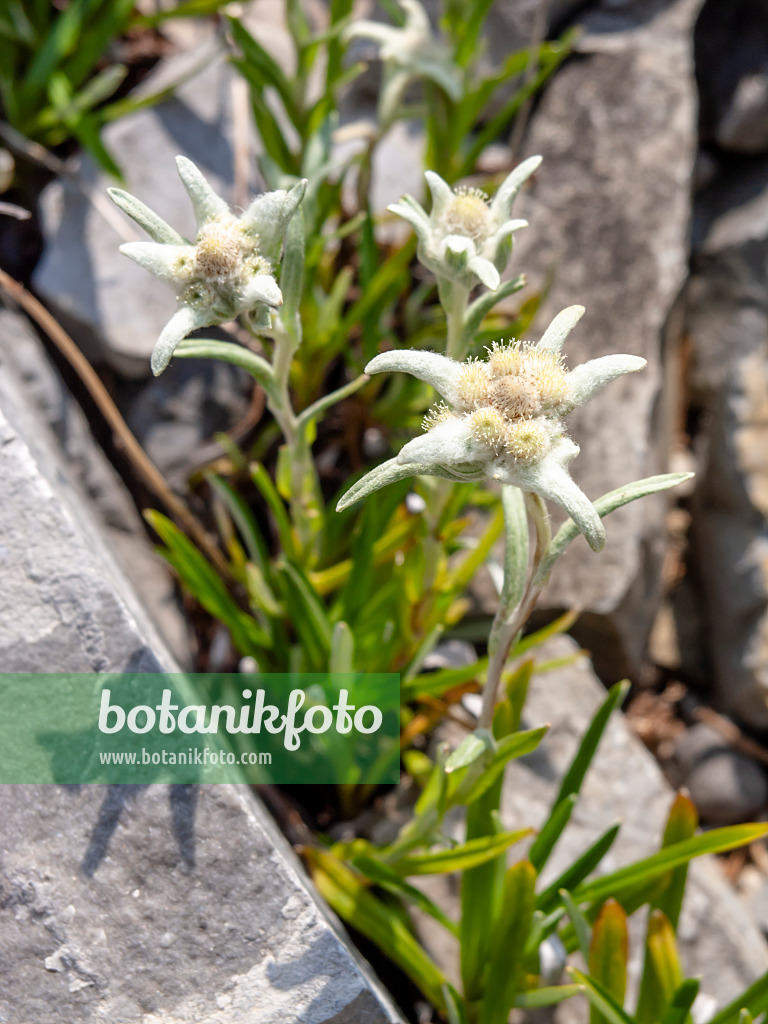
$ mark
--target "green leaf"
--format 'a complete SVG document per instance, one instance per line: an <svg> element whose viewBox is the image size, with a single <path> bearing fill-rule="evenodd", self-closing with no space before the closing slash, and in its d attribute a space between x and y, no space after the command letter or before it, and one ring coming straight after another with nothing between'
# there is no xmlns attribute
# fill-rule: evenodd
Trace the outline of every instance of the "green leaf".
<svg viewBox="0 0 768 1024"><path fill-rule="evenodd" d="M445 768L446 773L450 774L457 770L468 766L488 752L493 752L494 742L492 735L486 729L479 729L466 736L448 758Z"/></svg>
<svg viewBox="0 0 768 1024"><path fill-rule="evenodd" d="M647 929L644 968L636 1015L638 1024L656 1024L662 1017L683 979L673 928L665 915L659 909L653 909L649 917Z"/></svg>
<svg viewBox="0 0 768 1024"><path fill-rule="evenodd" d="M556 804L549 817L542 827L529 852L529 859L539 873L550 855L554 846L570 818L574 806L578 797L577 793L572 793Z"/></svg>
<svg viewBox="0 0 768 1024"><path fill-rule="evenodd" d="M522 968L522 955L532 925L536 877L536 871L530 863L524 861L512 866L506 874L498 921L490 946L491 952L488 968L488 975L479 1017L479 1024L494 1024L507 1020L520 987Z"/></svg>
<svg viewBox="0 0 768 1024"><path fill-rule="evenodd" d="M299 207L292 216L287 229L283 256L280 272L280 287L283 298L283 304L279 312L280 318L293 341L294 349L298 348L302 340L302 326L300 316L300 307L303 289L305 254L305 234L303 209Z"/></svg>
<svg viewBox="0 0 768 1024"><path fill-rule="evenodd" d="M463 329L463 339L465 346L470 346L485 317L498 302L523 288L526 282L525 275L521 274L511 280L503 282L496 291L488 291L484 293L470 304L464 316Z"/></svg>
<svg viewBox="0 0 768 1024"><path fill-rule="evenodd" d="M593 1008L602 1014L604 1019L611 1024L635 1024L631 1017L618 1004L610 993L597 981L574 968L568 968L568 972L578 984L584 985L584 992Z"/></svg>
<svg viewBox="0 0 768 1024"><path fill-rule="evenodd" d="M583 985L573 984L534 989L520 993L514 999L514 1007L530 1009L554 1005L574 996L584 993Z"/></svg>
<svg viewBox="0 0 768 1024"><path fill-rule="evenodd" d="M698 979L689 979L682 982L674 994L662 1019L660 1024L690 1024L690 1014L691 1008L698 994L700 984Z"/></svg>
<svg viewBox="0 0 768 1024"><path fill-rule="evenodd" d="M586 917L580 910L567 890L561 889L559 894L567 911L577 939L579 949L584 959L585 963L589 963L591 939L590 926Z"/></svg>
<svg viewBox="0 0 768 1024"><path fill-rule="evenodd" d="M300 568L288 561L277 563L276 568L283 587L285 600L290 609L293 626L300 640L310 671L323 671L328 668L331 647L332 629L322 603L303 572Z"/></svg>
<svg viewBox="0 0 768 1024"><path fill-rule="evenodd" d="M621 893L655 879L665 872L688 862L695 857L710 853L718 853L750 844L768 833L768 824L745 824L715 829L707 833L665 848L657 853L588 883L582 884L572 893L579 902L599 903L610 897L621 898Z"/></svg>
<svg viewBox="0 0 768 1024"><path fill-rule="evenodd" d="M281 548L287 557L295 557L295 545L292 528L284 504L264 466L259 463L252 463L249 468L251 478L267 504L272 514Z"/></svg>
<svg viewBox="0 0 768 1024"><path fill-rule="evenodd" d="M450 804L454 805L459 802L470 805L486 794L488 790L502 779L503 770L510 760L527 755L536 749L550 727L544 726L535 729L512 733L498 741L492 754L485 764L477 764L461 770L461 775L455 773L450 777L449 792Z"/></svg>
<svg viewBox="0 0 768 1024"><path fill-rule="evenodd" d="M578 794L587 771L591 764L611 715L616 708L621 706L628 692L630 684L625 680L611 687L607 696L594 716L564 777L553 805L553 812L563 799L573 794Z"/></svg>
<svg viewBox="0 0 768 1024"><path fill-rule="evenodd" d="M350 673L354 671L354 635L349 625L343 621L339 621L334 624L331 640L330 673Z"/></svg>
<svg viewBox="0 0 768 1024"><path fill-rule="evenodd" d="M211 339L193 339L182 341L176 349L174 355L183 358L202 358L217 359L242 368L249 372L255 379L270 395L274 394L275 382L273 369L267 360L239 344Z"/></svg>
<svg viewBox="0 0 768 1024"><path fill-rule="evenodd" d="M301 135L303 123L303 115L295 99L293 88L277 62L251 34L243 27L237 18L229 17L228 19L235 43L240 47L250 72L250 79L253 84L259 83L260 88L271 86L277 91L287 114Z"/></svg>
<svg viewBox="0 0 768 1024"><path fill-rule="evenodd" d="M469 1024L466 1001L462 998L450 984L445 984L443 992L446 1005L446 1012L448 1020L448 1024Z"/></svg>
<svg viewBox="0 0 768 1024"><path fill-rule="evenodd" d="M417 855L400 857L392 866L403 876L441 874L470 869L485 864L531 833L531 829L521 829L516 831L484 836L472 839L461 845L448 850Z"/></svg>
<svg viewBox="0 0 768 1024"><path fill-rule="evenodd" d="M437 921L453 935L458 937L458 926L446 916L442 910L420 890L407 882L398 874L396 870L373 856L365 854L356 854L351 857L351 861L356 868L376 885L388 891L409 901Z"/></svg>
<svg viewBox="0 0 768 1024"><path fill-rule="evenodd" d="M405 704L415 700L422 695L440 697L449 690L483 677L487 669L487 658L483 658L471 665L448 669L443 669L423 674L401 682L401 702Z"/></svg>
<svg viewBox="0 0 768 1024"><path fill-rule="evenodd" d="M578 611L568 611L537 631L526 634L514 647L510 655L510 659L515 659L539 646L552 637L568 631L577 620L579 616Z"/></svg>
<svg viewBox="0 0 768 1024"><path fill-rule="evenodd" d="M584 879L596 869L614 842L620 830L620 822L609 829L563 872L553 883L537 897L537 908L546 911L551 910L557 901L561 889L565 889L571 892L575 900L580 903L585 901L578 886ZM611 891L608 891L600 902L615 894Z"/></svg>
<svg viewBox="0 0 768 1024"><path fill-rule="evenodd" d="M445 1009L443 993L447 979L396 914L368 891L355 874L330 854L315 847L304 852L312 867L312 877L320 893L343 919L373 942L414 982L428 1000L442 1013Z"/></svg>
<svg viewBox="0 0 768 1024"><path fill-rule="evenodd" d="M298 417L298 426L303 429L312 421L322 414L326 409L348 397L357 391L371 378L363 373L354 380L338 389L322 397L302 411Z"/></svg>
<svg viewBox="0 0 768 1024"><path fill-rule="evenodd" d="M269 553L267 545L252 511L240 495L221 477L213 473L205 473L206 480L217 495L225 504L242 537L249 557L254 564L258 567L263 575L269 569Z"/></svg>
<svg viewBox="0 0 768 1024"><path fill-rule="evenodd" d="M603 518L615 510L640 498L669 489L691 478L693 473L674 473L655 476L631 483L608 493L597 499L593 504L599 516ZM560 528L551 543L547 557L543 561L536 578L542 581L548 577L554 564L571 541L579 535L579 530L573 520L568 519Z"/></svg>
<svg viewBox="0 0 768 1024"><path fill-rule="evenodd" d="M164 556L177 572L182 582L206 610L229 629L234 644L241 654L258 656L260 651L271 648L270 638L247 612L243 611L229 593L225 585L214 568L186 536L171 520L156 511L146 511L145 517L165 545Z"/></svg>
<svg viewBox="0 0 768 1024"><path fill-rule="evenodd" d="M698 812L690 797L682 793L678 793L672 805L665 828L662 843L663 848L693 837L698 826ZM652 905L662 911L668 919L672 927L676 930L682 905L687 876L687 864L672 870L669 880L664 888L654 900Z"/></svg>
<svg viewBox="0 0 768 1024"><path fill-rule="evenodd" d="M609 899L602 907L594 923L588 961L590 976L602 985L619 1006L623 1006L626 991L628 948L627 915L616 900ZM592 1004L590 1015L590 1024L608 1024L606 1017Z"/></svg>

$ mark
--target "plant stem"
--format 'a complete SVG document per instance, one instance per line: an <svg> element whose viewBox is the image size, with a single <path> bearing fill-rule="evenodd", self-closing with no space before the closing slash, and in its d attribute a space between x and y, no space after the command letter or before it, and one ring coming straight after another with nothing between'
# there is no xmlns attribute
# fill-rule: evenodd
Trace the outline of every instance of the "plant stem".
<svg viewBox="0 0 768 1024"><path fill-rule="evenodd" d="M446 354L450 359L461 360L465 357L464 330L464 320L470 291L464 286L454 282L451 286L451 294L449 306L445 311L447 319L447 343Z"/></svg>
<svg viewBox="0 0 768 1024"><path fill-rule="evenodd" d="M491 628L488 645L489 659L478 727L490 730L499 686L510 651L519 638L523 627L536 603L543 584L536 579L538 569L547 552L551 536L548 514L540 497L530 494L522 495L517 488L506 485L501 488L505 523L505 544L504 575L499 607ZM533 521L536 540L532 565L528 565L528 521Z"/></svg>

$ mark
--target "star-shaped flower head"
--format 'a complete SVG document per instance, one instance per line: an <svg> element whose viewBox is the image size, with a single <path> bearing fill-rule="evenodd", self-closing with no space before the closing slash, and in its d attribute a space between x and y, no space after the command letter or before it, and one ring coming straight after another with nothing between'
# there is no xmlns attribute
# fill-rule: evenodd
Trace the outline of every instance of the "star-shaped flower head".
<svg viewBox="0 0 768 1024"><path fill-rule="evenodd" d="M494 343L486 359L458 362L436 353L401 349L380 354L368 364L365 372L404 371L432 385L444 401L432 409L424 421L425 433L405 444L398 456L364 476L339 502L340 510L392 481L415 475L435 475L461 481L491 478L562 505L595 551L605 544L604 526L595 508L569 475L568 465L580 450L565 434L564 417L618 376L644 368L646 360L632 355L610 355L593 359L568 372L560 355L565 337L585 312L583 306L570 306L555 317L538 344L526 342Z"/></svg>
<svg viewBox="0 0 768 1024"><path fill-rule="evenodd" d="M491 201L480 189L459 187L453 189L435 172L427 171L425 176L432 195L432 210L428 215L418 202L407 195L387 209L408 221L415 229L418 239L418 255L421 262L437 276L470 288L480 281L489 289L496 290L511 253L513 233L528 223L511 217L512 207L520 188L541 163L541 157L535 156L526 160L513 170L505 180Z"/></svg>
<svg viewBox="0 0 768 1024"><path fill-rule="evenodd" d="M400 27L367 20L353 21L342 34L345 41L355 38L369 39L379 44L379 53L386 70L379 103L379 116L385 126L390 124L396 113L396 108L410 81L426 78L436 83L453 101L458 101L462 94L461 73L459 67L454 63L450 49L445 41L433 35L428 16L419 0L397 0L405 15L405 24Z"/></svg>
<svg viewBox="0 0 768 1024"><path fill-rule="evenodd" d="M117 188L108 189L111 199L150 235L152 242L131 242L121 245L120 251L174 287L180 307L162 331L154 347L151 362L153 373L157 376L166 368L177 345L194 330L232 320L242 314L248 314L255 329L267 329L270 325L270 310L280 306L283 300L274 273L279 262L287 224L301 202L308 183L301 181L288 191L275 191L256 197L240 218L234 215L225 201L217 195L193 162L179 155L176 159L179 174L193 204L197 225L195 241L188 241L135 197Z"/></svg>

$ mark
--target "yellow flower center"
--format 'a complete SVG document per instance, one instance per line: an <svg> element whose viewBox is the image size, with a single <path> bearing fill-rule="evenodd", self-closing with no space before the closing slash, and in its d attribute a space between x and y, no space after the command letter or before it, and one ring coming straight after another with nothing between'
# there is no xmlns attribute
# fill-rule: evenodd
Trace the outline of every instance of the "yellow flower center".
<svg viewBox="0 0 768 1024"><path fill-rule="evenodd" d="M205 279L213 280L228 276L235 271L242 251L242 234L235 222L213 221L202 228L198 236L195 253L195 264L198 271Z"/></svg>
<svg viewBox="0 0 768 1024"><path fill-rule="evenodd" d="M476 241L482 241L490 232L490 214L487 195L481 189L461 187L454 189L454 194L447 204L443 217L445 227L448 234L455 234L472 238Z"/></svg>

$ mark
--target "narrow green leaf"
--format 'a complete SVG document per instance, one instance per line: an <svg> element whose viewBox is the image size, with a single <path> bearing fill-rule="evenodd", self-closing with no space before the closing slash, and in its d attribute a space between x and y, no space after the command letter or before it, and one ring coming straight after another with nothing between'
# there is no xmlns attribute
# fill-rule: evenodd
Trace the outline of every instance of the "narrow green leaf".
<svg viewBox="0 0 768 1024"><path fill-rule="evenodd" d="M674 994L662 1019L660 1024L690 1024L690 1014L691 1008L698 994L700 983L698 979L688 979L682 982Z"/></svg>
<svg viewBox="0 0 768 1024"><path fill-rule="evenodd" d="M554 846L570 818L574 806L578 797L577 793L571 793L554 807L549 817L540 830L529 852L529 859L539 873L550 855Z"/></svg>
<svg viewBox="0 0 768 1024"><path fill-rule="evenodd" d="M445 984L443 991L445 1001L448 1024L469 1024L469 1020L466 1002L456 991L450 984Z"/></svg>
<svg viewBox="0 0 768 1024"><path fill-rule="evenodd" d="M487 658L483 658L471 665L429 672L401 682L401 703L408 703L423 695L440 697L449 690L483 677L487 669Z"/></svg>
<svg viewBox="0 0 768 1024"><path fill-rule="evenodd" d="M236 17L229 17L228 19L234 40L242 51L246 62L254 78L259 77L262 86L272 86L277 92L287 113L294 125L300 132L303 124L303 116L295 97L293 87L277 62L267 51L242 25Z"/></svg>
<svg viewBox="0 0 768 1024"><path fill-rule="evenodd" d="M677 843L663 849L657 853L595 880L581 885L573 892L574 898L581 902L598 903L612 896L620 899L622 892L651 881L666 871L688 862L695 857L710 853L718 853L750 844L768 833L768 824L745 824L719 828L685 841Z"/></svg>
<svg viewBox="0 0 768 1024"><path fill-rule="evenodd" d="M531 863L523 861L510 868L506 875L498 922L491 944L487 981L480 1011L479 1024L496 1024L507 1019L520 987L522 968L522 955L532 923L534 907L536 872Z"/></svg>
<svg viewBox="0 0 768 1024"><path fill-rule="evenodd" d="M577 939L579 949L584 959L585 963L589 963L591 939L590 926L586 917L577 906L567 889L560 889L559 894L567 911Z"/></svg>
<svg viewBox="0 0 768 1024"><path fill-rule="evenodd" d="M448 758L445 769L448 775L471 764L487 752L493 751L494 741L490 733L484 729L479 729L466 736Z"/></svg>
<svg viewBox="0 0 768 1024"><path fill-rule="evenodd" d="M292 528L286 512L286 508L264 466L259 463L252 463L249 468L251 478L267 504L272 514L281 548L286 556L295 558L295 545Z"/></svg>
<svg viewBox="0 0 768 1024"><path fill-rule="evenodd" d="M354 637L351 627L345 621L339 621L334 624L331 640L330 667L331 673L350 673L354 671Z"/></svg>
<svg viewBox="0 0 768 1024"><path fill-rule="evenodd" d="M257 522L251 510L243 499L228 482L216 474L212 473L207 473L205 478L214 491L226 506L242 537L249 557L259 568L263 575L269 566L269 555L268 548Z"/></svg>
<svg viewBox="0 0 768 1024"><path fill-rule="evenodd" d="M311 421L316 419L327 409L353 394L358 390L370 379L368 375L362 374L352 381L338 389L322 397L302 411L298 417L298 424L300 428L306 427Z"/></svg>
<svg viewBox="0 0 768 1024"><path fill-rule="evenodd" d="M584 987L579 984L572 984L534 989L520 993L514 999L514 1007L531 1009L554 1005L574 996L584 993Z"/></svg>
<svg viewBox="0 0 768 1024"><path fill-rule="evenodd" d="M608 493L597 499L593 504L602 519L615 510L640 498L669 489L691 478L693 473L674 473L654 476L629 484ZM537 575L538 579L543 580L547 578L555 562L567 547L579 534L578 526L569 518L560 528L552 541L547 557L543 562Z"/></svg>
<svg viewBox="0 0 768 1024"><path fill-rule="evenodd" d="M522 637L513 649L510 658L518 658L539 646L552 637L568 631L577 620L580 614L576 611L568 611L545 626Z"/></svg>
<svg viewBox="0 0 768 1024"><path fill-rule="evenodd" d="M585 901L578 887L583 880L596 869L614 842L620 830L620 822L609 829L577 859L544 891L537 897L537 908L547 911L551 909L558 899L560 890L565 889L571 892L575 900L580 903ZM609 891L602 899L606 899L615 894Z"/></svg>
<svg viewBox="0 0 768 1024"><path fill-rule="evenodd" d="M409 901L437 921L453 935L458 937L458 926L446 916L444 912L428 897L420 890L403 879L396 870L373 856L366 854L352 855L351 860L354 866L373 883Z"/></svg>
<svg viewBox="0 0 768 1024"><path fill-rule="evenodd" d="M611 1024L635 1024L631 1017L617 1003L613 997L599 982L578 970L574 968L568 968L568 972L576 982L584 986L584 993L593 1007L602 1014L604 1019Z"/></svg>
<svg viewBox="0 0 768 1024"><path fill-rule="evenodd" d="M623 1006L626 991L628 948L627 915L616 900L610 899L602 907L593 926L588 964L591 977L601 984L619 1006ZM592 1004L590 1015L590 1024L608 1024L606 1017Z"/></svg>
<svg viewBox="0 0 768 1024"><path fill-rule="evenodd" d="M407 876L450 873L456 871L465 871L485 864L531 833L531 829L522 829L517 831L485 836L472 839L461 845L448 850L399 858L392 866L403 876Z"/></svg>
<svg viewBox="0 0 768 1024"><path fill-rule="evenodd" d="M275 566L282 583L287 604L290 609L293 626L301 641L310 671L322 671L327 669L330 657L332 629L323 604L300 568L288 561L281 561Z"/></svg>
<svg viewBox="0 0 768 1024"><path fill-rule="evenodd" d="M649 916L647 928L644 968L636 1014L638 1024L658 1024L683 979L673 928L667 918L660 910L654 909Z"/></svg>
<svg viewBox="0 0 768 1024"><path fill-rule="evenodd" d="M506 764L512 759L524 756L536 749L548 730L548 725L534 729L514 733L499 740L489 760L484 764L477 763L450 777L449 798L451 805L458 803L473 804L501 781Z"/></svg>
<svg viewBox="0 0 768 1024"><path fill-rule="evenodd" d="M678 793L672 805L665 828L662 843L663 848L693 837L698 826L698 812L690 798L682 793ZM672 871L666 886L652 904L665 914L674 930L676 930L682 905L687 876L687 865L682 865Z"/></svg>
<svg viewBox="0 0 768 1024"><path fill-rule="evenodd" d="M312 875L317 888L335 911L352 926L376 944L417 986L428 1000L442 1013L445 1009L443 988L447 983L447 979L396 914L366 889L352 871L327 852L312 848L305 853L313 868Z"/></svg>
<svg viewBox="0 0 768 1024"><path fill-rule="evenodd" d="M524 287L526 280L525 275L521 274L511 280L503 282L496 291L487 291L469 305L464 317L463 338L465 346L470 346L485 317L498 302Z"/></svg>
<svg viewBox="0 0 768 1024"><path fill-rule="evenodd" d="M611 687L606 698L594 716L564 777L553 805L554 808L567 796L573 793L578 794L587 771L593 759L611 714L616 708L621 706L629 690L629 682L623 681Z"/></svg>
<svg viewBox="0 0 768 1024"><path fill-rule="evenodd" d="M273 368L267 360L239 344L211 339L193 339L182 341L176 349L174 355L183 358L199 358L218 359L247 370L268 393L273 394L275 385Z"/></svg>

